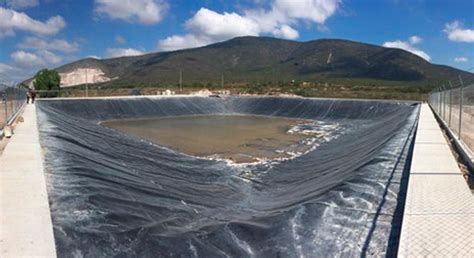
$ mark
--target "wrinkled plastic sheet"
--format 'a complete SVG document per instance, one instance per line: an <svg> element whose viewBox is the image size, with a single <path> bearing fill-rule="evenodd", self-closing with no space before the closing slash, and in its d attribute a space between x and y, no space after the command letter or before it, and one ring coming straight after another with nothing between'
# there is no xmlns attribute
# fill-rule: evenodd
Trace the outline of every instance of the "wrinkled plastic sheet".
<svg viewBox="0 0 474 258"><path fill-rule="evenodd" d="M374 255L395 256L403 209L406 176L419 109L417 103L264 97L228 97L220 98L198 97L144 97L117 99L48 100L38 102L41 142L44 151L48 190L58 254L64 257L74 256L97 257L109 256L122 257L140 256L148 257L320 257ZM339 124L343 130L338 137L320 145L314 151L288 161L248 166L233 166L221 161L195 158L101 126L97 123L104 120L172 116L194 114L249 114L311 119ZM243 180L242 173L252 176L252 180Z"/></svg>

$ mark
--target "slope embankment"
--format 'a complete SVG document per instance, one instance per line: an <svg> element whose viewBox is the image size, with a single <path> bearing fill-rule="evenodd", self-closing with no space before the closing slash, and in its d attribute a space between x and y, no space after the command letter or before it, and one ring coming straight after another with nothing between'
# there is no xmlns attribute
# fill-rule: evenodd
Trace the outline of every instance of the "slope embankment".
<svg viewBox="0 0 474 258"><path fill-rule="evenodd" d="M55 238L59 255L108 256L143 256L161 254L168 256L290 256L307 255L315 257L324 256L393 255L396 251L403 204L403 195L419 108L417 103L264 97L228 97L220 98L198 97L140 97L136 98L113 99L46 100L38 102L41 142L46 154L45 163ZM338 125L332 138L319 143L313 151L289 160L235 166L224 161L196 158L99 125L103 120L143 118L200 114L246 114L310 119Z"/></svg>

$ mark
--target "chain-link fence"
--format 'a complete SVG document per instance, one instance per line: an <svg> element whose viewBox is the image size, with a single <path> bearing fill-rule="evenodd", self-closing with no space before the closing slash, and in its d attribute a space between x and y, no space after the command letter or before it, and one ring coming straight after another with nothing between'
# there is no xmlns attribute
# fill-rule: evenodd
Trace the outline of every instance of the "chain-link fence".
<svg viewBox="0 0 474 258"><path fill-rule="evenodd" d="M463 81L463 78L460 77L455 80L453 80L436 91L430 93L429 102L432 108L452 131L458 139L468 147L471 154L473 154L474 148L474 80Z"/></svg>
<svg viewBox="0 0 474 258"><path fill-rule="evenodd" d="M14 119L19 111L26 102L26 90L18 88L6 86L0 84L0 131Z"/></svg>

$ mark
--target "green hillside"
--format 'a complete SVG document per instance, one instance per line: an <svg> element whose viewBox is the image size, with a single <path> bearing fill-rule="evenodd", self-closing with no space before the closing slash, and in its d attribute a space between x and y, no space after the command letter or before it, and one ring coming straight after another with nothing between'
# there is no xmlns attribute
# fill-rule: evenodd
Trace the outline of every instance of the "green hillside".
<svg viewBox="0 0 474 258"><path fill-rule="evenodd" d="M198 48L169 52L153 53L141 56L98 60L89 58L77 61L57 68L58 72L67 72L81 67L101 68L109 78L118 78L113 81L101 84L101 87L157 87L177 84L180 71L182 71L184 84L188 86L195 85L219 85L223 75L227 84L278 84L299 81L313 82L352 86L413 86L428 89L460 75L466 78L474 78L474 74L446 66L433 64L407 51L339 39L323 39L306 42L301 42L263 37L241 37L224 42Z"/></svg>

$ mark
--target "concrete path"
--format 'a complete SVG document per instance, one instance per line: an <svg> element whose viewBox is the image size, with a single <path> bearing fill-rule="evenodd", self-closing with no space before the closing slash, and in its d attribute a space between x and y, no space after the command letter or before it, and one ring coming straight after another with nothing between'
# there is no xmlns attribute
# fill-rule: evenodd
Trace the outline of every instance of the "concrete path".
<svg viewBox="0 0 474 258"><path fill-rule="evenodd" d="M56 253L50 213L40 148L35 106L29 104L23 114L24 122L17 125L15 132L0 158L0 257L56 257Z"/></svg>
<svg viewBox="0 0 474 258"><path fill-rule="evenodd" d="M434 116L428 105L423 104L421 110L409 179L408 190L404 214L398 256L403 257L474 257L474 196L471 192L465 180Z"/></svg>

